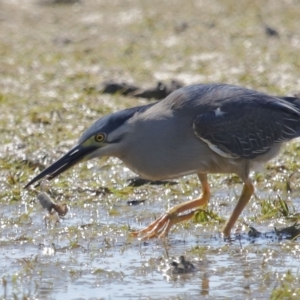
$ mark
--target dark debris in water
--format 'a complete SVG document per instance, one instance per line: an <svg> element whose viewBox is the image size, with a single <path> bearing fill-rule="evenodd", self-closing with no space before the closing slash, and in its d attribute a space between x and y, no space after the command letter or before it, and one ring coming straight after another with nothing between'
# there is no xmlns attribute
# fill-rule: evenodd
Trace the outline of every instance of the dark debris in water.
<svg viewBox="0 0 300 300"><path fill-rule="evenodd" d="M177 261L175 260L170 263L171 271L172 269L172 274L184 274L192 272L194 272L196 268L195 267L191 262L186 260L184 256L180 256L178 260Z"/></svg>
<svg viewBox="0 0 300 300"><path fill-rule="evenodd" d="M126 181L128 182L128 186L135 187L139 187L143 185L149 184L152 185L167 185L165 184L172 185L176 185L177 183L178 182L170 181L159 181L161 180L153 181L144 179L140 177L132 177L134 178L130 178Z"/></svg>
<svg viewBox="0 0 300 300"><path fill-rule="evenodd" d="M115 82L111 80L103 83L99 86L93 88L92 86L89 90L95 90L103 93L114 94L118 93L125 96L145 98L146 99L155 99L159 100L164 98L174 91L184 86L183 84L177 80L173 79L169 83L157 82L156 86L147 89L123 82Z"/></svg>
<svg viewBox="0 0 300 300"><path fill-rule="evenodd" d="M270 37L274 37L278 38L280 36L278 31L274 28L269 26L270 25L265 24L264 26L265 32L266 35Z"/></svg>
<svg viewBox="0 0 300 300"><path fill-rule="evenodd" d="M257 230L253 227L250 227L250 229L248 233L249 237L257 238L261 236L263 234Z"/></svg>
<svg viewBox="0 0 300 300"><path fill-rule="evenodd" d="M127 205L132 206L140 205L141 204L145 204L143 203L147 200L143 199L141 200L131 200L127 201Z"/></svg>
<svg viewBox="0 0 300 300"><path fill-rule="evenodd" d="M100 187L96 189L84 188L78 187L77 191L80 193L84 193L87 192L95 195L96 196L102 195L101 196L105 195L110 194L112 193L110 189L106 187Z"/></svg>
<svg viewBox="0 0 300 300"><path fill-rule="evenodd" d="M288 239L294 239L300 236L300 224L296 223L291 226L285 228L277 229L276 227L274 228L275 232L276 233L278 237L282 237Z"/></svg>
<svg viewBox="0 0 300 300"><path fill-rule="evenodd" d="M276 238L280 240L285 239L291 239L289 240L295 239L300 236L300 223L296 223L291 226L279 229L278 230L275 226L274 231L263 233L262 233L255 229L254 227L250 227L250 231L248 232L248 236L255 239L256 238L261 238L272 239Z"/></svg>
<svg viewBox="0 0 300 300"><path fill-rule="evenodd" d="M174 258L174 257L166 259L161 259L158 269L160 271L167 276L175 277L188 275L197 271L200 270L200 266L199 262L194 261L196 262L193 263L185 258L182 254L180 257Z"/></svg>

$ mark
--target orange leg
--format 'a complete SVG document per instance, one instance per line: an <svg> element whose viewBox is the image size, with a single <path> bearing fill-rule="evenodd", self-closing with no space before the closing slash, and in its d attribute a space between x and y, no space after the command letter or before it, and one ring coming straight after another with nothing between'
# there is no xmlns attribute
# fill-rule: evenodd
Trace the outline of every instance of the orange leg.
<svg viewBox="0 0 300 300"><path fill-rule="evenodd" d="M244 183L242 193L229 219L223 228L223 233L225 237L229 237L230 235L231 230L241 213L249 201L254 192L254 187L250 179L247 179Z"/></svg>
<svg viewBox="0 0 300 300"><path fill-rule="evenodd" d="M201 206L207 205L210 197L210 191L207 179L207 174L198 174L201 183L202 189L202 198L192 200L176 206L172 208L167 212L156 220L143 230L131 233L134 236L140 236L144 239L152 238L157 236L160 237L166 237L171 227L176 224L183 221L191 219L194 214L194 210L186 214L179 215L179 214L189 210L195 209Z"/></svg>

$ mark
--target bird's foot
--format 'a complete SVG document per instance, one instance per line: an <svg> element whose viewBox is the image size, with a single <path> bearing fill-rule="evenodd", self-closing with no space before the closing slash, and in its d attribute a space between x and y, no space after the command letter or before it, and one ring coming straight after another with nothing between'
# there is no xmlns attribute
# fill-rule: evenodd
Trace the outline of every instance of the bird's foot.
<svg viewBox="0 0 300 300"><path fill-rule="evenodd" d="M139 237L143 240L149 239L154 237L163 238L167 237L168 234L172 226L178 223L192 218L194 214L194 211L184 215L178 215L178 214L177 210L173 208L153 222L148 226L142 230L133 232L131 234L135 237Z"/></svg>
<svg viewBox="0 0 300 300"><path fill-rule="evenodd" d="M206 174L205 177L199 177L202 183L203 189L203 196L200 198L191 200L173 207L163 215L149 225L149 226L142 230L134 232L132 232L132 236L139 237L144 240L156 237L163 238L167 236L172 226L180 222L185 221L191 219L194 215L195 211L198 207L207 205L209 198L210 194L209 192L209 188L206 181Z"/></svg>
<svg viewBox="0 0 300 300"><path fill-rule="evenodd" d="M166 237L172 225L173 225L172 218L167 212L166 214L162 215L148 226L142 230L133 232L131 234L135 237L141 237L141 239L148 239L156 237L162 238Z"/></svg>

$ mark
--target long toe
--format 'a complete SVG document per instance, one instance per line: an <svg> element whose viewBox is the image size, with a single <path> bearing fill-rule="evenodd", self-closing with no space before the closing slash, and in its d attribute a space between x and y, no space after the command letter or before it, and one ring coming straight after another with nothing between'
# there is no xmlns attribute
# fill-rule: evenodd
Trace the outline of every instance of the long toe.
<svg viewBox="0 0 300 300"><path fill-rule="evenodd" d="M170 216L167 214L165 214L153 222L148 226L142 230L130 233L135 237L141 237L142 240L153 238L159 236L160 236L161 232L165 232L165 236L167 235L167 231L165 229L170 226L168 226L170 222Z"/></svg>

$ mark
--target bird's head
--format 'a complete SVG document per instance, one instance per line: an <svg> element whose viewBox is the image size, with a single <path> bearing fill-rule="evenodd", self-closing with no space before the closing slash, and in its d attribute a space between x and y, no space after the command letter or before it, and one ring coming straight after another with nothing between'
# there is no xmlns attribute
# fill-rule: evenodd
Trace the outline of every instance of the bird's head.
<svg viewBox="0 0 300 300"><path fill-rule="evenodd" d="M41 179L47 176L47 179L50 180L67 170L79 162L97 157L110 156L116 156L121 155L124 139L129 129L128 121L137 113L144 111L153 104L149 105L136 107L117 112L103 117L98 120L83 133L78 142L71 150L31 180L25 187L26 188Z"/></svg>

